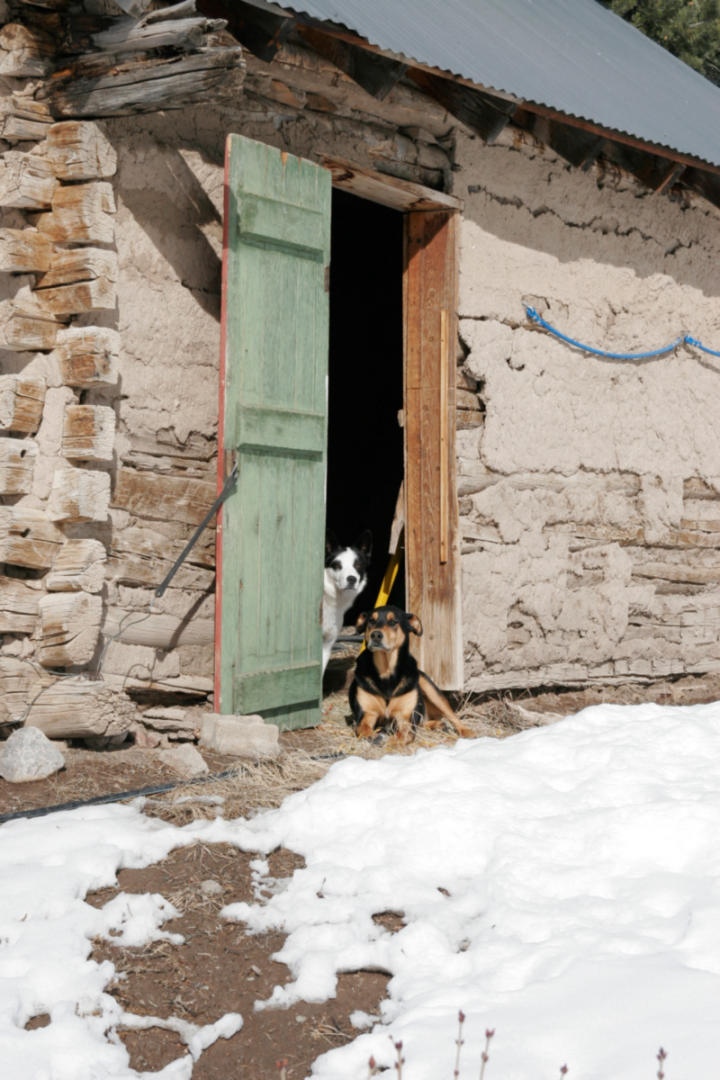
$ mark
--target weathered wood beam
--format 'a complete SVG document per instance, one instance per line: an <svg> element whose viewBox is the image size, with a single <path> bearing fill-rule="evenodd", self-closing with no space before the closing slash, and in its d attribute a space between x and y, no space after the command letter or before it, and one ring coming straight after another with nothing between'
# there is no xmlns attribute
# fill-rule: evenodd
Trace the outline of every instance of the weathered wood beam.
<svg viewBox="0 0 720 1080"><path fill-rule="evenodd" d="M56 680L37 697L37 688L34 692L26 690L22 697L17 693L10 696L11 709L17 712L20 702L32 702L27 718L27 724L38 727L50 738L59 739L103 737L108 738L122 738L131 728L137 717L137 709L127 696L121 692L122 679L118 679L118 687L111 687L104 681L93 681L79 676L75 678L64 678ZM2 685L2 672L0 668L0 688ZM44 678L49 681L47 672Z"/></svg>
<svg viewBox="0 0 720 1080"><path fill-rule="evenodd" d="M53 592L82 591L94 594L101 592L105 578L107 555L104 545L97 539L87 538L85 539L70 539L60 548L51 571L46 575L45 584L48 591Z"/></svg>
<svg viewBox="0 0 720 1080"><path fill-rule="evenodd" d="M50 36L36 28L17 23L6 23L0 30L0 75L5 76L31 78L45 78L51 71L54 64L55 44Z"/></svg>
<svg viewBox="0 0 720 1080"><path fill-rule="evenodd" d="M116 284L118 277L118 264L116 251L88 247L56 252L48 271L39 277L34 293L41 307L57 316L85 313L96 310L113 310L116 303Z"/></svg>
<svg viewBox="0 0 720 1080"><path fill-rule="evenodd" d="M50 520L59 521L86 522L91 521L102 522L107 521L110 497L110 474L99 470L74 468L66 463L61 463L54 471L48 510Z"/></svg>
<svg viewBox="0 0 720 1080"><path fill-rule="evenodd" d="M468 86L449 78L441 78L417 68L412 68L407 75L425 94L437 101L462 123L481 136L486 142L491 143L496 139L515 113L517 106L513 103L493 98L479 90Z"/></svg>
<svg viewBox="0 0 720 1080"><path fill-rule="evenodd" d="M44 596L39 603L42 638L38 654L39 662L45 667L73 667L87 664L93 658L99 637L103 606L101 596L82 592L61 592Z"/></svg>
<svg viewBox="0 0 720 1080"><path fill-rule="evenodd" d="M57 178L64 181L107 179L113 176L117 169L117 153L105 134L97 124L86 121L65 121L53 124L49 127L44 145L45 156L51 164L54 173Z"/></svg>
<svg viewBox="0 0 720 1080"><path fill-rule="evenodd" d="M0 430L25 433L35 433L41 421L46 391L46 384L44 378L11 374L0 376Z"/></svg>
<svg viewBox="0 0 720 1080"><path fill-rule="evenodd" d="M107 117L178 108L213 98L217 100L237 93L241 87L244 67L241 47L206 48L191 55L167 59L161 57L112 63L101 57L94 75L78 75L73 65L48 81L41 93L55 116L62 117Z"/></svg>
<svg viewBox="0 0 720 1080"><path fill-rule="evenodd" d="M116 330L98 327L69 327L60 329L57 334L56 346L51 355L51 359L57 363L62 382L71 387L90 387L102 384L115 384L119 376L120 335Z"/></svg>
<svg viewBox="0 0 720 1080"><path fill-rule="evenodd" d="M215 484L205 481L175 476L165 476L125 468L119 470L112 500L112 506L125 509L138 516L153 519L168 519L196 525L200 523L215 499Z"/></svg>
<svg viewBox="0 0 720 1080"><path fill-rule="evenodd" d="M58 187L58 182L48 161L41 155L33 152L25 153L14 150L5 152L0 161L0 206L31 210L44 210L51 206L54 195Z"/></svg>
<svg viewBox="0 0 720 1080"><path fill-rule="evenodd" d="M664 177L657 185L654 190L656 194L660 194L668 190L680 180L687 168L684 165L675 164L668 168Z"/></svg>
<svg viewBox="0 0 720 1080"><path fill-rule="evenodd" d="M115 0L116 6L129 15L137 17L143 15L151 6L154 0Z"/></svg>
<svg viewBox="0 0 720 1080"><path fill-rule="evenodd" d="M114 410L107 406L79 405L68 405L64 417L61 445L61 454L70 460L93 461L104 463L112 462L114 449L116 417Z"/></svg>
<svg viewBox="0 0 720 1080"><path fill-rule="evenodd" d="M6 436L1 436L0 441L0 495L16 495L29 493L32 487L34 468L38 450L37 444L33 440L25 438L19 439Z"/></svg>
<svg viewBox="0 0 720 1080"><path fill-rule="evenodd" d="M42 595L42 583L38 581L30 581L0 576L0 595L2 599L0 606L0 633L17 634L31 634L37 626L39 611L39 600Z"/></svg>
<svg viewBox="0 0 720 1080"><path fill-rule="evenodd" d="M0 270L6 272L21 272L44 271L49 268L54 251L53 246L48 238L29 226L22 229L0 228Z"/></svg>
<svg viewBox="0 0 720 1080"><path fill-rule="evenodd" d="M199 645L210 644L214 639L214 619L207 617L194 617L188 620L168 613L150 613L139 611L130 615L124 609L117 607L110 607L107 612L104 628L104 633L109 636L117 636L118 640L130 644L139 644L167 651L183 645Z"/></svg>
<svg viewBox="0 0 720 1080"><path fill-rule="evenodd" d="M14 5L21 8L25 8L31 11L36 8L54 12L63 11L69 6L72 0L14 0Z"/></svg>
<svg viewBox="0 0 720 1080"><path fill-rule="evenodd" d="M66 539L61 530L40 510L29 508L16 507L12 509L0 507L0 561L33 569L47 569L52 566L59 549Z"/></svg>
<svg viewBox="0 0 720 1080"><path fill-rule="evenodd" d="M32 296L29 298L16 296L14 300L0 301L0 348L12 351L25 351L48 350L53 348L60 324L51 313L42 311Z"/></svg>
<svg viewBox="0 0 720 1080"><path fill-rule="evenodd" d="M441 209L457 210L462 208L462 202L456 197L394 177L384 175L380 177L376 172L362 168L350 162L329 157L322 157L322 165L331 171L334 185L356 195L401 211Z"/></svg>
<svg viewBox="0 0 720 1080"><path fill-rule="evenodd" d="M368 93L382 101L408 70L408 64L371 53L366 50L323 34L313 27L301 26L298 29L301 37L320 55L329 60L337 67L351 78Z"/></svg>
<svg viewBox="0 0 720 1080"><path fill-rule="evenodd" d="M0 101L0 138L11 143L27 141L37 141L43 139L52 121L48 106L24 95L15 93Z"/></svg>
<svg viewBox="0 0 720 1080"><path fill-rule="evenodd" d="M297 25L297 18L289 14L285 17L275 15L242 4L241 11L230 14L230 23L232 31L238 40L260 59L269 62L273 60Z"/></svg>
<svg viewBox="0 0 720 1080"><path fill-rule="evenodd" d="M64 185L57 188L53 196L51 212L40 216L37 223L39 231L56 243L95 243L108 244L114 241L114 215L116 208L112 185L105 181L92 181L87 183Z"/></svg>
<svg viewBox="0 0 720 1080"><path fill-rule="evenodd" d="M96 49L116 56L126 52L138 53L167 48L189 51L202 47L208 35L219 31L227 25L226 20L210 20L202 17L180 19L152 20L146 19L139 22L132 18L117 20L111 28L92 35L92 41Z"/></svg>

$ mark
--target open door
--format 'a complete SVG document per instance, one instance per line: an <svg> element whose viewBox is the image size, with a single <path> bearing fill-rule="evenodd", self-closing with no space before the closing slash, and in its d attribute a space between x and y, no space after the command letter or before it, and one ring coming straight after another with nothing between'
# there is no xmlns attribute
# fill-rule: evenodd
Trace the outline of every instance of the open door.
<svg viewBox="0 0 720 1080"><path fill-rule="evenodd" d="M444 690L460 690L463 685L463 666L459 534L455 439L455 396L457 329L457 212L439 207L406 213L404 293L404 324L405 502L406 596L408 610L419 615L425 629L422 637L413 640L413 651L421 668Z"/></svg>
<svg viewBox="0 0 720 1080"><path fill-rule="evenodd" d="M258 713L283 728L307 727L319 723L321 692L321 613L325 516L324 493L325 482L328 309L327 273L330 247L331 175L325 168L241 136L232 134L227 140L221 372L220 469L225 476L237 461L237 491L224 503L218 549L220 586L216 619L216 647L220 649L216 709L225 713Z"/></svg>

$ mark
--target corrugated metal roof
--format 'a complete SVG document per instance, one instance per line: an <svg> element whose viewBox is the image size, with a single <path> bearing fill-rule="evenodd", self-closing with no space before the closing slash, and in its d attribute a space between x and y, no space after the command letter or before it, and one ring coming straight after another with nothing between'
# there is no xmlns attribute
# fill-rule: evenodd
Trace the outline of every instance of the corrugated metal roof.
<svg viewBox="0 0 720 1080"><path fill-rule="evenodd" d="M275 5L347 28L382 49L462 77L485 87L699 159L720 167L720 89L594 0L302 0L274 0Z"/></svg>

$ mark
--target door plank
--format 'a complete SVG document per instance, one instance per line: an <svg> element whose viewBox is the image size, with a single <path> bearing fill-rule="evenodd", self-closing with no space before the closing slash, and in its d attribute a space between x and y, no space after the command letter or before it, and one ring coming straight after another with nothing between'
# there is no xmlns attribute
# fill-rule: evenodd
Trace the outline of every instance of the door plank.
<svg viewBox="0 0 720 1080"><path fill-rule="evenodd" d="M328 297L325 285L329 260L331 176L321 167L234 134L228 138L228 181L223 306L225 332L223 448L236 454L239 467L236 493L225 503L222 526L222 602L219 683L220 709L224 712L257 712L283 728L306 727L319 722L321 694L321 612L325 517L324 488L327 429Z"/></svg>
<svg viewBox="0 0 720 1080"><path fill-rule="evenodd" d="M413 639L413 650L422 669L444 690L463 688L459 538L455 456L455 345L457 338L457 216L450 211L413 211L406 215L404 297L405 370L404 375L405 427L405 486L407 607L423 621L424 636Z"/></svg>

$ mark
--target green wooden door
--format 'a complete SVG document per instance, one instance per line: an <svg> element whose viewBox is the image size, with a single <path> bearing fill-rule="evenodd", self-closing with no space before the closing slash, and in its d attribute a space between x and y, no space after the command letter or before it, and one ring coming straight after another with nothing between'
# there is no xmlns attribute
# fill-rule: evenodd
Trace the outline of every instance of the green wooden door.
<svg viewBox="0 0 720 1080"><path fill-rule="evenodd" d="M308 727L319 722L321 695L321 612L324 553L328 310L327 269L329 264L331 177L326 169L241 136L232 135L227 139L224 292L224 332L225 392L223 448L235 454L239 467L237 488L223 509L221 638L219 676L222 713L259 713L282 728Z"/></svg>

